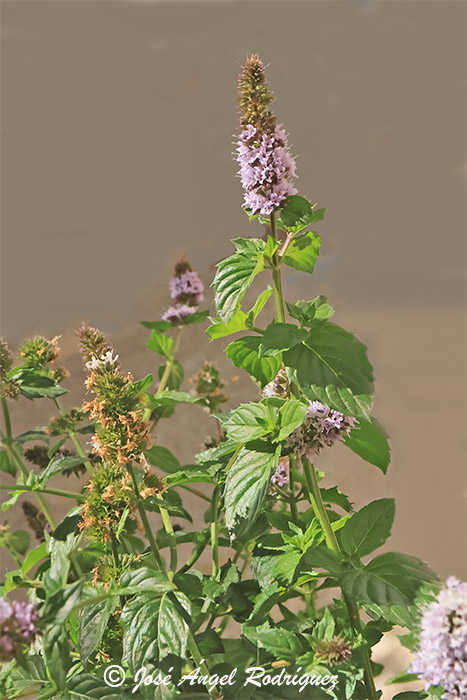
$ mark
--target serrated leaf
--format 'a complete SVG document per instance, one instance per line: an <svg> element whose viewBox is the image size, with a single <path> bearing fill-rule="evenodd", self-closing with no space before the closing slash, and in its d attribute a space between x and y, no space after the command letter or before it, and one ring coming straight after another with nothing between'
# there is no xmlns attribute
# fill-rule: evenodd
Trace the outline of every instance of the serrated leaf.
<svg viewBox="0 0 467 700"><path fill-rule="evenodd" d="M260 403L250 403L248 404L242 404L236 409L229 413L225 419L220 419L223 427L227 433L229 439L239 442L247 442L261 437L271 432L272 428L271 421L274 421L275 411L267 405Z"/></svg>
<svg viewBox="0 0 467 700"><path fill-rule="evenodd" d="M324 209L314 210L314 206L306 199L298 195L293 195L288 197L286 205L281 209L280 214L277 220L277 226L286 231L297 233L301 231L313 222L324 219Z"/></svg>
<svg viewBox="0 0 467 700"><path fill-rule="evenodd" d="M237 459L227 473L224 496L226 524L228 529L238 536L248 528L256 519L260 513L263 504L268 491L271 476L277 468L280 448L273 452L262 452L255 450L248 450L243 448Z"/></svg>
<svg viewBox="0 0 467 700"><path fill-rule="evenodd" d="M341 388L331 385L324 388L313 385L308 386L302 386L303 393L310 399L318 401L332 409L339 411L349 416L366 419L370 418L373 405L373 396L361 394L355 395L348 388Z"/></svg>
<svg viewBox="0 0 467 700"><path fill-rule="evenodd" d="M221 319L215 318L211 318L211 326L206 331L211 340L217 339L222 337L226 337L234 333L246 330L246 323L247 314L238 307L226 324Z"/></svg>
<svg viewBox="0 0 467 700"><path fill-rule="evenodd" d="M348 389L354 394L372 394L374 388L372 367L368 360L366 352L366 346L353 335L330 321L316 321L311 324L309 335L303 342L284 353L284 361L287 366L296 369L297 378L302 388L313 385L325 388L331 385L344 389Z"/></svg>
<svg viewBox="0 0 467 700"><path fill-rule="evenodd" d="M303 571L316 568L324 569L335 575L340 575L346 572L346 566L341 559L334 551L323 545L320 545L315 547L310 547L304 554L300 563L300 570Z"/></svg>
<svg viewBox="0 0 467 700"><path fill-rule="evenodd" d="M351 516L339 533L338 537L342 547L347 554L361 557L370 553L382 545L390 535L395 513L395 504L394 499L379 499L367 505Z"/></svg>
<svg viewBox="0 0 467 700"><path fill-rule="evenodd" d="M147 342L147 347L152 350L163 356L167 357L167 358L171 356L173 345L173 338L162 333L156 330L152 330L150 337Z"/></svg>
<svg viewBox="0 0 467 700"><path fill-rule="evenodd" d="M344 438L344 443L355 453L361 457L366 461L378 467L385 475L390 462L390 450L388 442L388 435L385 429L374 417L369 420L360 420L357 426L352 429L349 435Z"/></svg>
<svg viewBox="0 0 467 700"><path fill-rule="evenodd" d="M261 338L254 336L247 336L230 343L226 350L226 354L235 366L244 369L263 386L274 379L282 364L282 357L273 350L265 350L259 358L261 342Z"/></svg>
<svg viewBox="0 0 467 700"><path fill-rule="evenodd" d="M284 263L293 268L303 272L312 273L318 256L321 243L321 237L315 232L309 231L295 238L288 247L283 259Z"/></svg>
<svg viewBox="0 0 467 700"><path fill-rule="evenodd" d="M418 559L405 554L391 553L386 553L375 558L364 567L352 571L343 577L343 591L349 596L363 603L375 603L379 605L403 605L412 604L418 589L423 583L435 581L437 577L425 563Z"/></svg>
<svg viewBox="0 0 467 700"><path fill-rule="evenodd" d="M157 667L157 663L171 653L185 659L189 628L187 622L180 612L180 607L190 616L191 608L189 600L183 593L177 592L155 598L146 594L135 597L124 606L121 617L124 632L123 645L123 660L127 662L132 673L136 673L139 668L146 666L149 672Z"/></svg>
<svg viewBox="0 0 467 700"><path fill-rule="evenodd" d="M213 284L215 291L215 303L217 312L223 322L227 323L235 312L241 300L257 274L264 269L264 250L267 244L257 239L235 239L233 242L238 252L224 259L217 265L217 269Z"/></svg>
<svg viewBox="0 0 467 700"><path fill-rule="evenodd" d="M252 642L272 654L277 659L282 659L292 662L299 656L302 650L302 646L298 637L293 633L284 628L272 627L266 622L258 627L243 626L242 631L243 635Z"/></svg>
<svg viewBox="0 0 467 700"><path fill-rule="evenodd" d="M83 607L78 614L78 647L82 664L85 666L101 640L109 620L116 607L118 601L116 597L110 597L94 604Z"/></svg>

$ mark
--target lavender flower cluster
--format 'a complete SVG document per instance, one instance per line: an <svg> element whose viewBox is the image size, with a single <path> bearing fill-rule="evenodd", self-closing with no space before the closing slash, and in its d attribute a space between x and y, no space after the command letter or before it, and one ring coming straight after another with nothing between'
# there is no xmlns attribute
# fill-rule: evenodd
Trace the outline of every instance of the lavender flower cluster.
<svg viewBox="0 0 467 700"><path fill-rule="evenodd" d="M36 606L30 603L13 601L11 603L4 598L0 598L0 661L9 661L16 657L22 650L24 644L29 644L34 641L37 631L35 623L38 617L38 611Z"/></svg>
<svg viewBox="0 0 467 700"><path fill-rule="evenodd" d="M454 577L450 577L446 583L446 587L441 590L436 600L429 605L422 617L418 652L410 670L419 675L425 682L427 690L431 686L441 686L446 692L442 696L444 700L457 700L461 698L467 698L467 583L461 582Z"/></svg>
<svg viewBox="0 0 467 700"><path fill-rule="evenodd" d="M329 408L317 401L311 401L302 425L292 432L286 441L286 447L290 448L298 455L312 459L324 446L331 446L343 439L357 423L355 418L347 416L340 412Z"/></svg>
<svg viewBox="0 0 467 700"><path fill-rule="evenodd" d="M199 305L204 299L204 286L197 273L191 267L187 259L185 258L175 265L175 273L169 283L171 298L176 302L162 316L162 320L170 322L173 325L181 325L192 314L196 312Z"/></svg>
<svg viewBox="0 0 467 700"><path fill-rule="evenodd" d="M244 191L244 206L251 210L252 214L260 214L264 216L268 216L283 204L288 196L296 194L297 190L288 178L296 177L296 166L295 161L288 149L287 133L277 124L272 131L261 133L250 123L241 133L238 141L237 154L237 160L240 166L239 173Z"/></svg>

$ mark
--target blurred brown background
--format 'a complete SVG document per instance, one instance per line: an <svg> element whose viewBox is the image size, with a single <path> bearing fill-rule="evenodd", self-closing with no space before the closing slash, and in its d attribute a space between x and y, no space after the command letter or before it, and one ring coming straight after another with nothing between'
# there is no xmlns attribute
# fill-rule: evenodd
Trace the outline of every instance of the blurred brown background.
<svg viewBox="0 0 467 700"><path fill-rule="evenodd" d="M84 319L109 333L126 366L138 377L155 369L155 356L145 349L147 334L137 321L158 319L168 302L167 282L176 258L187 253L208 286L213 278L213 264L231 251L230 237L255 233L241 210L241 192L231 154L236 122L236 74L247 52L260 52L276 95L275 109L285 125L298 160L300 192L326 207L322 254L313 277L289 271L284 288L290 301L326 293L337 310L336 321L367 342L378 380L376 414L392 435L393 462L387 477L340 446L320 461L330 483L338 482L358 507L376 497L395 496L398 510L389 548L423 557L443 576L466 577L465 314L466 3L458 1L244 2L2 1L2 335L14 345L29 334L62 335L62 360L72 371L70 405L81 400L82 371L72 330ZM181 460L190 461L211 427L204 413L181 407L178 424L161 425L157 442L175 450ZM181 353L189 377L207 359L217 359L227 380L237 373L222 357L223 340L210 345L200 328L188 334ZM44 423L53 412L49 404L21 400L13 412L15 432ZM228 387L236 402L256 396L250 382L243 376ZM20 515L8 512L9 520L20 525ZM57 511L64 512L69 503L56 502Z"/></svg>

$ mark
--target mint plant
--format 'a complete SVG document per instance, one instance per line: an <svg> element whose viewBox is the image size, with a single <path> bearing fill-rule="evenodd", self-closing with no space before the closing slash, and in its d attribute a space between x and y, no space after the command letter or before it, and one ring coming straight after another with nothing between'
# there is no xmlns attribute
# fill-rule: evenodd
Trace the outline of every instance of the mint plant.
<svg viewBox="0 0 467 700"><path fill-rule="evenodd" d="M177 352L193 324L207 322L202 282L186 258L178 262L169 286L173 304L160 319L142 324L150 331L147 346L160 360L156 374L135 380L102 331L83 324L77 333L86 373L84 402L66 411L61 402L68 371L58 366L58 339L31 338L22 345L17 366L5 342L0 344L0 377L4 420L0 466L16 483L0 485L8 493L3 512L21 504L30 532L0 527L0 544L9 550L18 567L5 573L0 601L0 687L5 697L77 699L262 698L380 698L379 667L372 659L372 647L397 624L408 630L400 641L417 653L412 670L398 675L393 681L426 680L427 690L399 694L398 698L465 698L466 586L450 579L445 590L427 564L411 556L392 552L373 554L389 537L395 513L393 499L379 499L356 511L339 486L323 487L319 455L339 442L386 474L390 459L387 432L372 414L375 381L364 343L332 321L334 310L322 294L311 300L284 300L282 277L284 271L314 273L322 237L310 228L322 221L325 213L295 190L296 165L288 146L287 135L271 109L272 97L259 56L248 57L239 78L240 132L236 149L246 214L267 227L264 238L234 238L235 253L219 263L213 284L217 315L209 317L208 337L226 347L227 358L252 378L253 400L223 413L228 396L216 365L205 362L184 391L184 371ZM210 412L213 434L188 466L157 440L159 421L176 419L179 404ZM7 405L16 400L52 401L56 414L49 424L15 436ZM48 500L50 493L74 504L59 523ZM245 296L255 278L264 279L264 288L251 305L245 305ZM198 499L196 526L182 499L188 490ZM56 475L66 475L78 485L73 489L56 488ZM274 319L265 326L264 306L274 307ZM322 592L333 590L333 602L324 606ZM199 562L209 552L210 572ZM434 673L427 659L436 659L440 669ZM29 603L13 600L21 590Z"/></svg>

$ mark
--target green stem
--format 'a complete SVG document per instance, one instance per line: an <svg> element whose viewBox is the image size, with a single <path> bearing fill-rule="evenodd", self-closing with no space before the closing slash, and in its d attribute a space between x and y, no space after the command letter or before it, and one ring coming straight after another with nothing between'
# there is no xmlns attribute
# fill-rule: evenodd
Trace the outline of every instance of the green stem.
<svg viewBox="0 0 467 700"><path fill-rule="evenodd" d="M193 635L191 632L189 632L187 644L188 649L196 665L201 669L202 675L209 676L210 678L211 674L200 652ZM213 700L220 698L219 692L214 685L208 692L209 697Z"/></svg>
<svg viewBox="0 0 467 700"><path fill-rule="evenodd" d="M179 573L183 573L190 569L198 560L203 552L207 546L209 541L209 536L207 533L202 542L197 545L189 559L184 566L180 569Z"/></svg>
<svg viewBox="0 0 467 700"><path fill-rule="evenodd" d="M162 519L164 527L169 538L170 557L169 574L169 579L172 580L177 568L177 545L172 524L170 518L168 511L164 507L159 507L159 509Z"/></svg>
<svg viewBox="0 0 467 700"><path fill-rule="evenodd" d="M213 496L212 519L210 528L211 536L212 558L212 577L218 580L220 576L219 557L218 530L218 516L219 494L217 486L214 490Z"/></svg>
<svg viewBox="0 0 467 700"><path fill-rule="evenodd" d="M56 524L48 505L40 492L30 489L33 491L38 503L52 530L55 530ZM29 474L21 459L17 454L14 445L10 443L7 447L11 457L27 481ZM21 489L23 485L17 485L17 488Z"/></svg>
<svg viewBox="0 0 467 700"><path fill-rule="evenodd" d="M186 490L204 500L210 503L211 503L211 498L210 498L197 489L189 486L185 484L180 484L180 487Z"/></svg>
<svg viewBox="0 0 467 700"><path fill-rule="evenodd" d="M73 443L78 454L81 458L85 460L84 464L89 474L92 475L94 470L83 449L79 441L78 440L74 431L71 430L67 432L69 437ZM55 398L54 402L61 415L64 415L66 412L59 399Z"/></svg>
<svg viewBox="0 0 467 700"><path fill-rule="evenodd" d="M162 572L165 571L165 566L154 537L143 505L135 475L132 465L130 463L126 466L131 477L135 494L137 499L137 505L139 514L148 540L153 554L156 561Z"/></svg>
<svg viewBox="0 0 467 700"><path fill-rule="evenodd" d="M296 501L294 480L293 477L293 470L295 467L295 459L292 454L289 458L289 487L291 495L290 503L290 507L292 518L294 523L298 524L298 514Z"/></svg>
<svg viewBox="0 0 467 700"><path fill-rule="evenodd" d="M273 285L276 308L277 318L278 322L282 323L285 322L285 311L282 288L280 265L280 263L277 250L272 257L272 267ZM270 216L271 234L273 239L277 242L278 238L275 219L275 214L273 211Z"/></svg>
<svg viewBox="0 0 467 700"><path fill-rule="evenodd" d="M10 490L8 491L20 490L28 492L41 493L45 493L64 497L73 499L82 502L86 501L84 495L73 492L71 492L58 489L51 489L47 488L37 489L36 487L28 485L0 484L0 490Z"/></svg>
<svg viewBox="0 0 467 700"><path fill-rule="evenodd" d="M155 398L159 397L165 389L175 358L177 352L179 348L182 334L183 330L183 326L180 326L176 337L174 343L171 357L166 359L167 360L163 374L161 378L159 386L155 394Z"/></svg>
<svg viewBox="0 0 467 700"><path fill-rule="evenodd" d="M340 553L340 547L330 521L322 499L314 466L305 458L302 459L307 485L309 499L316 516L321 524L328 547L337 553ZM362 648L360 651L363 663L364 675L364 680L368 696L368 700L377 700L378 696L375 685L372 672L370 654L366 648ZM355 601L343 593L343 597L348 611L350 622L357 636L361 631L361 623L358 605Z"/></svg>
<svg viewBox="0 0 467 700"><path fill-rule="evenodd" d="M12 435L11 422L7 402L5 397L1 397L1 401L4 418L7 437L10 441L12 439Z"/></svg>

